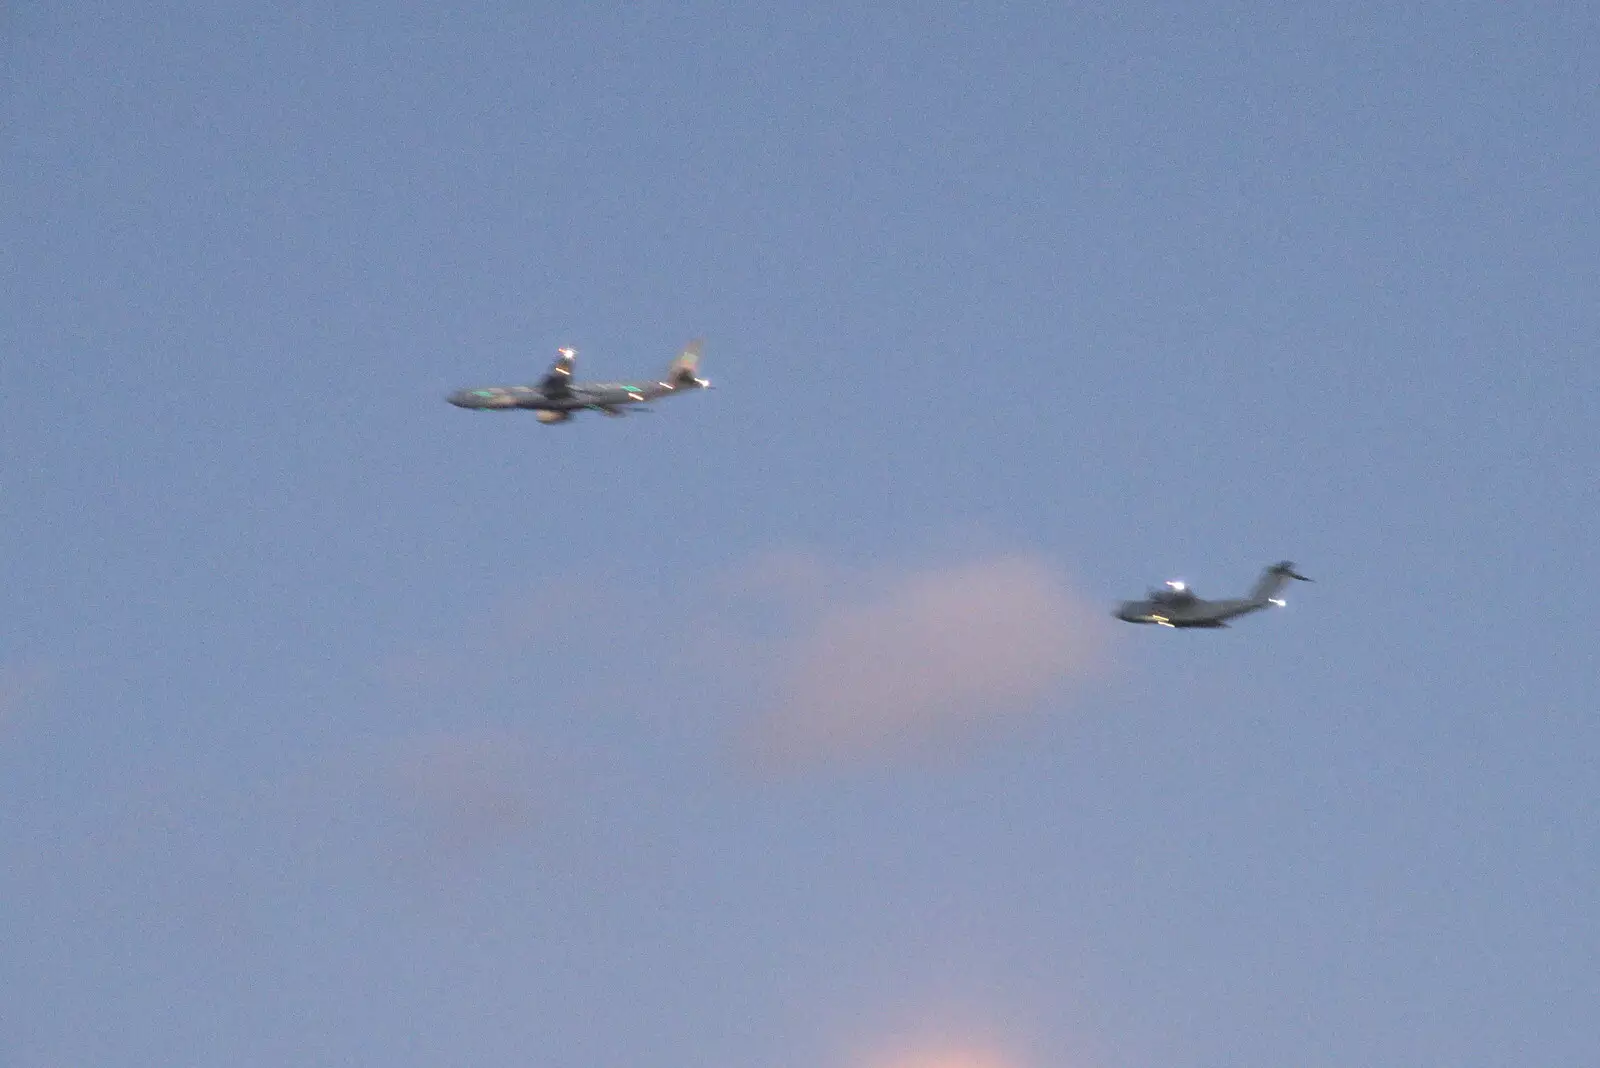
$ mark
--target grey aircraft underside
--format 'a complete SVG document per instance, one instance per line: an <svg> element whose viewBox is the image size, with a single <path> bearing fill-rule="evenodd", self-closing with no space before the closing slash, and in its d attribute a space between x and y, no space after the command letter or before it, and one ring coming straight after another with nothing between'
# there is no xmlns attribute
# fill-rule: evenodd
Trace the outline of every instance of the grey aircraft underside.
<svg viewBox="0 0 1600 1068"><path fill-rule="evenodd" d="M696 376L703 341L696 339L687 345L669 367L664 379L652 381L606 382L575 382L572 378L576 360L576 349L562 347L546 376L534 385L496 386L462 389L450 394L447 400L458 407L483 410L518 409L532 410L541 423L564 423L579 411L592 410L611 416L623 416L629 409L649 411L638 406L658 398L696 389L710 388L710 382Z"/></svg>
<svg viewBox="0 0 1600 1068"><path fill-rule="evenodd" d="M1250 593L1244 598L1220 600L1199 599L1183 582L1169 581L1164 589L1150 591L1145 600L1125 601L1115 613L1116 618L1132 623L1153 624L1173 628L1222 628L1228 626L1228 620L1271 606L1282 606L1286 602L1276 595L1290 580L1313 581L1295 571L1292 562L1284 561L1265 569Z"/></svg>

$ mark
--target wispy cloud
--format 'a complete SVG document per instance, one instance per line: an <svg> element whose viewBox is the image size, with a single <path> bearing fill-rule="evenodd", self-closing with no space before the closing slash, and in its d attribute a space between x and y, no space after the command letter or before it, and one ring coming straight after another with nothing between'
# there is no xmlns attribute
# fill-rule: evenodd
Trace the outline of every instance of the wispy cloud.
<svg viewBox="0 0 1600 1068"><path fill-rule="evenodd" d="M1104 611L1075 594L1063 569L1042 554L1024 551L991 552L936 562L854 568L800 549L763 552L718 575L699 574L639 587L601 578L575 585L554 605L546 583L538 595L511 595L455 642L394 657L382 669L402 704L494 702L538 663L546 673L537 692L554 701L589 700L603 685L618 723L634 718L628 709L661 707L669 701L684 736L703 730L708 746L732 732L739 756L765 774L938 751L940 744L1003 729L1103 668ZM628 649L631 667L626 673L596 667L596 650L621 643ZM556 646L589 656L587 676L564 674L570 658L547 655Z"/></svg>
<svg viewBox="0 0 1600 1068"><path fill-rule="evenodd" d="M1028 710L1064 683L1090 675L1100 661L1096 630L1099 614L1071 592L1061 572L1040 555L1014 553L896 573L843 576L812 561L790 561L772 587L801 620L787 636L769 642L767 661L777 692L751 743L757 757L765 766L776 768L873 755L990 727Z"/></svg>

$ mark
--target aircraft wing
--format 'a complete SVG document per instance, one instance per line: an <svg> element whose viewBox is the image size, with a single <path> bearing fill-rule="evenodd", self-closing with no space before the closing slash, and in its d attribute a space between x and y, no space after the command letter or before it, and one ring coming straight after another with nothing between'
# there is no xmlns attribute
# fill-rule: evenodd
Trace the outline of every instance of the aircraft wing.
<svg viewBox="0 0 1600 1068"><path fill-rule="evenodd" d="M576 350L571 348L560 348L556 359L539 385L546 397L567 396L571 391L571 383L576 361Z"/></svg>

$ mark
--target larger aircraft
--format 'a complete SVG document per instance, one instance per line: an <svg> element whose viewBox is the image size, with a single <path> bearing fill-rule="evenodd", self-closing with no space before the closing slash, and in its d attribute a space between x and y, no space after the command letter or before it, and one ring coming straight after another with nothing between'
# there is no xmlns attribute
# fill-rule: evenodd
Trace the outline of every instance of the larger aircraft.
<svg viewBox="0 0 1600 1068"><path fill-rule="evenodd" d="M449 403L463 408L488 410L509 409L531 409L541 423L560 423L570 420L577 412L591 410L611 416L622 416L629 410L652 400L690 390L710 388L710 381L696 376L703 340L697 338L686 345L669 367L665 378L656 381L586 382L572 380L577 354L574 348L559 348L557 357L544 377L537 384L481 387L457 390L447 397Z"/></svg>
<svg viewBox="0 0 1600 1068"><path fill-rule="evenodd" d="M1123 602L1115 614L1116 618L1132 623L1151 624L1172 628L1221 628L1229 626L1228 620L1271 606L1283 606L1286 602L1277 595L1290 580L1313 581L1295 571L1292 562L1284 561L1266 568L1248 595L1243 598L1220 600L1202 600L1180 580L1167 581L1165 589L1150 590L1145 600Z"/></svg>

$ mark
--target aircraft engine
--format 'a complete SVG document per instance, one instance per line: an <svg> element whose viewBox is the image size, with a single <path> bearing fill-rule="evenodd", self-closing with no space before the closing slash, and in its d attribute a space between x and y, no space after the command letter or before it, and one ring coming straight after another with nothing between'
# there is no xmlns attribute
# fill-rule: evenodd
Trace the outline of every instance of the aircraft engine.
<svg viewBox="0 0 1600 1068"><path fill-rule="evenodd" d="M568 421L571 417L569 413L563 411L545 410L538 410L534 413L537 419L540 423L550 424Z"/></svg>

